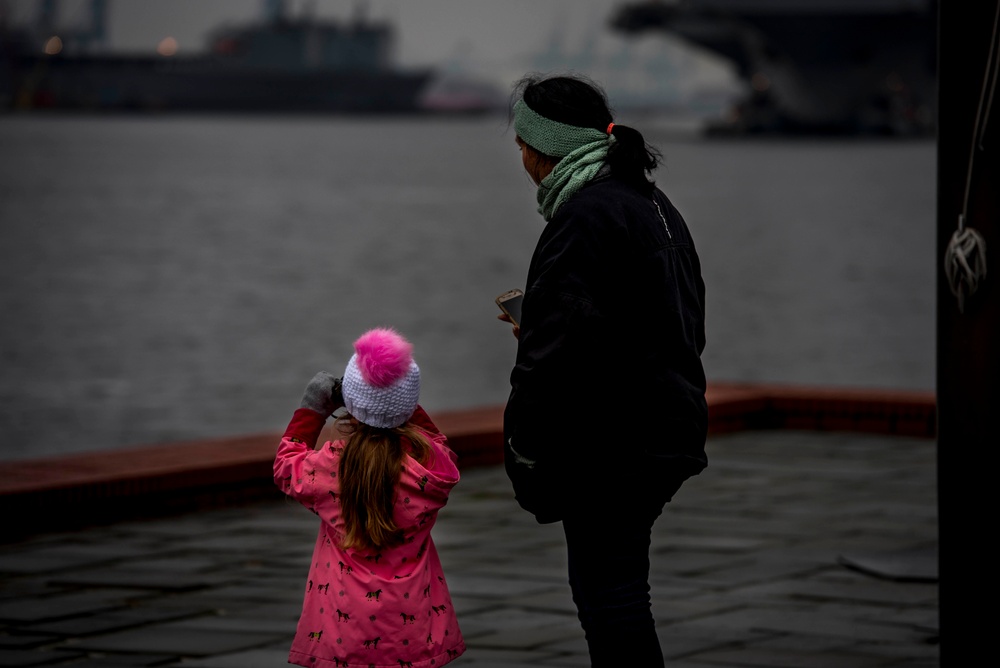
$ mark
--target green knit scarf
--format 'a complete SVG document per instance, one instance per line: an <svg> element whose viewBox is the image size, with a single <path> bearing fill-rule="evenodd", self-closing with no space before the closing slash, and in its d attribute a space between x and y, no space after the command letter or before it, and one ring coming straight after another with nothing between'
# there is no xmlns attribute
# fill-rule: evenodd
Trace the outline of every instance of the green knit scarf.
<svg viewBox="0 0 1000 668"><path fill-rule="evenodd" d="M600 130L569 125L546 118L533 111L520 99L514 106L514 126L518 136L528 145L541 153L560 159L550 174L542 180L537 190L538 210L546 221L551 220L560 206L598 173L605 162L613 137Z"/></svg>

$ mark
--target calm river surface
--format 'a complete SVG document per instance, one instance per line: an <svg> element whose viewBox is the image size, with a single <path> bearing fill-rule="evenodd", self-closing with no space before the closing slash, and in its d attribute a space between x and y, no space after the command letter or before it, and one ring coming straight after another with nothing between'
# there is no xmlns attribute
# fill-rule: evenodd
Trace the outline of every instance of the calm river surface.
<svg viewBox="0 0 1000 668"><path fill-rule="evenodd" d="M424 376L422 401L429 411L504 403L515 344L508 327L497 321L493 296L522 283L542 222L505 119L383 119L232 117L0 117L0 460L282 429L316 369L343 370L354 338L371 325L394 325L411 339ZM701 254L708 294L708 346L704 358L709 379L912 389L934 389L935 149L933 141L703 139L653 119L633 121L666 155L657 180L687 219Z"/></svg>

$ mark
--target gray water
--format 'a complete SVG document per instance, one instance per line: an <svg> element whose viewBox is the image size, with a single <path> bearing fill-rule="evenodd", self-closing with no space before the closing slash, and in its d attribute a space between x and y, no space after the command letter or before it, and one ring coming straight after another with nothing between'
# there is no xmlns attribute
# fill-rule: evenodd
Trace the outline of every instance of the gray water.
<svg viewBox="0 0 1000 668"><path fill-rule="evenodd" d="M208 117L6 117L0 127L0 460L199 438L281 430L315 370L342 371L355 337L370 326L393 325L412 340L423 375L422 403L431 411L504 403L515 344L508 327L496 320L495 295L522 283L542 222L505 120ZM932 389L934 372L935 148L932 141L705 140L650 119L634 122L667 157L657 180L684 215L700 250L708 293L708 347L703 357L710 380L786 382L836 386Z"/></svg>

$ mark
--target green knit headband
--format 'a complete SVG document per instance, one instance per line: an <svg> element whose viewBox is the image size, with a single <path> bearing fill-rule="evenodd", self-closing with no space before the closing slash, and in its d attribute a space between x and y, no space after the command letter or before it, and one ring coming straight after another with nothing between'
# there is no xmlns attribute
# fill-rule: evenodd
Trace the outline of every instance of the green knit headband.
<svg viewBox="0 0 1000 668"><path fill-rule="evenodd" d="M514 104L514 127L517 134L524 142L536 150L546 155L558 158L562 158L582 146L604 139L609 139L610 135L600 130L569 125L552 120L540 115L534 111L521 99Z"/></svg>

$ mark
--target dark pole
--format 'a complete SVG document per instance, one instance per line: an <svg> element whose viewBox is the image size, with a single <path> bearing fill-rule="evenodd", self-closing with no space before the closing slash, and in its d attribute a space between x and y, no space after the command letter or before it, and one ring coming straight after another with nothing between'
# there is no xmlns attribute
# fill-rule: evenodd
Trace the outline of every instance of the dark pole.
<svg viewBox="0 0 1000 668"><path fill-rule="evenodd" d="M993 77L988 69L998 0L946 1L939 2L938 45L939 92L938 96L937 325L938 475L941 665L951 668L979 665L993 648L993 620L988 611L996 599L995 555L990 547L998 494L995 464L1000 438L1000 246L1000 99L994 100L981 149L972 150L984 80ZM960 310L944 269L945 255L963 207L967 179L969 186L967 226L979 232L985 241L988 274ZM970 155L974 158L971 179L967 178Z"/></svg>

